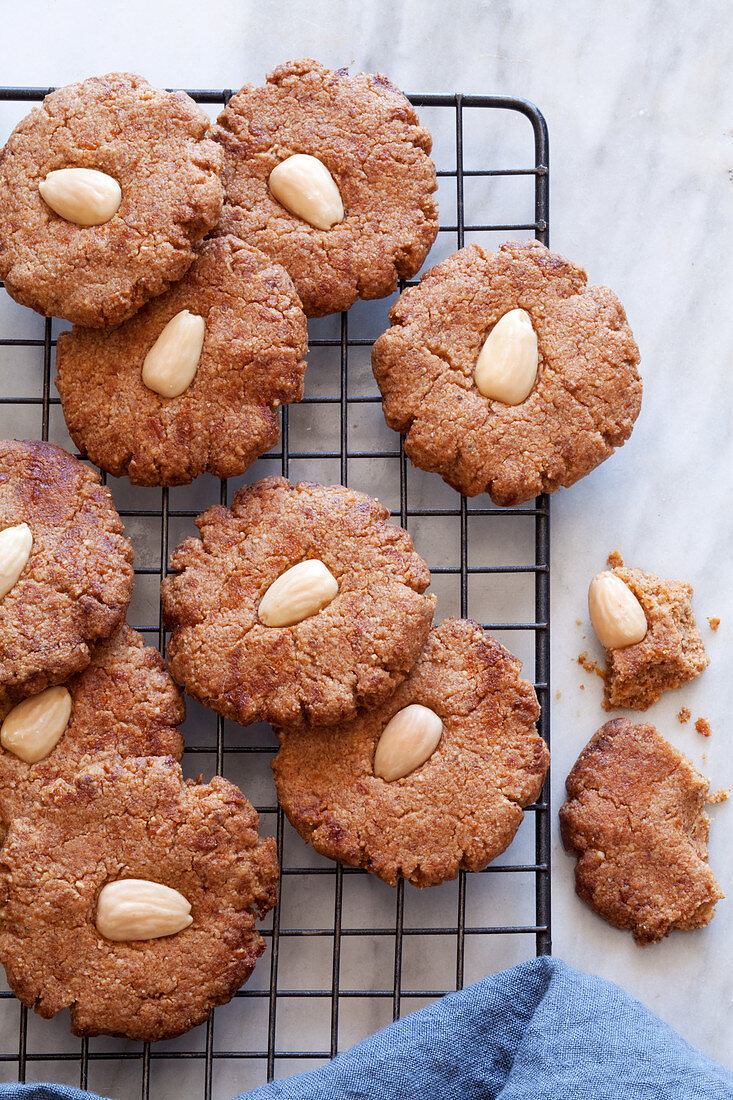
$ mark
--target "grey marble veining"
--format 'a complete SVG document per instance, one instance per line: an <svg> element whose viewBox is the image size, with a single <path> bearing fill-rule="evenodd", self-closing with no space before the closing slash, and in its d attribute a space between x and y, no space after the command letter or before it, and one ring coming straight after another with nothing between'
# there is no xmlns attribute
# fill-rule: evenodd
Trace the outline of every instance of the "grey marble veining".
<svg viewBox="0 0 733 1100"><path fill-rule="evenodd" d="M551 138L553 246L586 266L591 280L611 284L624 302L642 353L645 402L630 444L580 484L552 500L553 799L559 806L565 776L580 749L603 720L600 682L577 666L580 651L601 655L586 623L586 583L617 545L629 563L694 582L696 610L713 663L701 679L664 699L646 715L719 786L733 786L731 749L733 592L730 501L733 460L730 374L733 357L733 183L733 8L723 0L690 5L680 0L569 0L542 4L541 0L362 2L331 0L307 4L293 0L196 4L182 0L130 0L124 5L36 1L31 5L4 5L2 83L47 86L118 68L140 71L159 85L236 88L289 57L312 55L331 65L383 71L407 91L508 93L533 99L547 116ZM663 1016L691 1042L733 1066L733 900L722 901L711 927L642 950L596 917L573 895L572 860L562 851L554 824L553 918L554 952L566 961L615 981ZM726 892L733 898L733 803L714 807L710 861ZM353 983L390 980L378 941L350 943L341 965ZM151 1086L158 1097L199 1094L199 1065L157 1062ZM244 1034L236 1003L217 1014L216 1044L261 1044L265 1019L252 1012ZM477 879L467 898L475 919L495 920L498 905L520 914L527 909L519 884L499 900ZM140 1080L115 1061L95 1062L90 1087L119 1097L138 1096ZM213 1095L224 1098L261 1080L261 1065L219 1065ZM342 1018L345 1040L353 1041L388 1022L390 1013L353 1003ZM409 898L423 926L454 908L455 883ZM467 981L519 960L497 945L480 943L467 958ZM298 1044L322 1024L296 997L277 1025ZM37 384L37 360L0 360L0 386L32 390ZM354 914L390 912L392 892L378 882L348 896ZM467 149L487 147L498 166L511 166L515 137L497 132L469 135ZM303 951L289 963L292 982L314 982L330 964ZM43 1049L68 1050L67 1019L30 1024L43 1032ZM674 717L682 705L710 719L714 735L706 741ZM13 335L37 334L39 321L22 307L6 306ZM476 193L467 200L499 216L504 199L499 188ZM419 954L405 963L418 980L437 964L434 957ZM317 426L303 410L294 417L294 431L306 439ZM63 1062L31 1064L33 1076L61 1076ZM0 1001L2 1028L15 1028L17 1005ZM496 549L476 532L471 553L490 555ZM124 1050L124 1041L99 1039L94 1049ZM15 120L9 107L0 105L2 135ZM382 471L353 471L368 489ZM523 828L515 843L532 851L532 834ZM63 421L56 414L52 437L64 443ZM717 635L707 629L708 615L722 618ZM37 434L32 416L15 431ZM267 981L266 958L252 980ZM140 592L141 613L156 594ZM425 493L444 491L433 477ZM201 504L212 499L202 478ZM440 531L420 536L439 544ZM203 1043L201 1028L186 1043ZM189 722L206 720L195 708ZM280 1065L280 1074L304 1067Z"/></svg>

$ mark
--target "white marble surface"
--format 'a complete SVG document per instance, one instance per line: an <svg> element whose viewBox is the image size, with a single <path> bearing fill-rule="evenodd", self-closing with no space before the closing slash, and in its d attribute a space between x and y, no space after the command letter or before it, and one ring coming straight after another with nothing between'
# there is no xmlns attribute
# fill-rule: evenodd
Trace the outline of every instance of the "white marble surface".
<svg viewBox="0 0 733 1100"><path fill-rule="evenodd" d="M730 499L733 327L732 107L733 10L727 1L599 0L471 2L364 0L258 1L129 0L124 4L35 0L31 5L3 4L3 83L46 86L119 67L140 71L160 85L235 88L284 59L310 54L331 65L383 71L407 91L506 93L532 98L547 116L551 138L551 244L585 265L592 279L612 285L624 302L642 352L645 390L641 417L628 447L573 489L555 495L552 502L553 764L555 806L561 798L564 776L591 733L603 721L599 682L574 663L581 649L598 652L584 622L586 585L616 545L630 563L694 582L696 608L713 664L699 681L659 703L647 716L712 778L713 785L733 785L728 715L733 711L732 649L733 615ZM710 861L728 895L711 926L641 951L628 936L608 928L574 897L571 860L563 853L554 827L553 927L555 953L566 961L615 981L662 1015L689 1040L728 1065L733 1065L733 858L733 803L714 809ZM713 736L707 741L674 719L682 704L712 720ZM225 1097L248 1083L242 1075L218 1082L216 1093ZM476 976L500 967L503 960L476 959ZM442 901L420 895L424 921ZM706 615L720 615L722 627L714 636L706 627ZM123 1086L101 1077L93 1083L101 1091ZM180 1085L180 1095L195 1094L191 1076ZM307 1024L293 1020L295 1038ZM359 959L347 963L359 974Z"/></svg>

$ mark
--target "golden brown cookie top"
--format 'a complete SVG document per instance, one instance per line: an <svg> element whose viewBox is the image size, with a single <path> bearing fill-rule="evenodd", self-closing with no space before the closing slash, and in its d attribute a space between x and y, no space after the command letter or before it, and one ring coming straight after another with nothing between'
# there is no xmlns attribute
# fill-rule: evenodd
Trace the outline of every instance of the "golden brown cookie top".
<svg viewBox="0 0 733 1100"><path fill-rule="evenodd" d="M470 496L487 491L498 505L510 506L575 482L592 470L628 438L640 409L642 387L638 372L639 354L620 302L609 288L588 285L585 271L534 241L507 243L494 253L470 244L427 272L418 286L405 290L390 311L391 328L376 341L371 358L388 425L406 435L405 449L416 467L439 473L453 488ZM538 343L538 368L534 384L526 399L515 405L485 397L478 389L473 376L482 347L498 321L515 308L527 312Z"/></svg>
<svg viewBox="0 0 733 1100"><path fill-rule="evenodd" d="M264 87L244 86L221 113L213 134L224 150L225 205L221 225L224 230L241 235L288 269L309 317L348 309L357 298L381 298L396 290L398 278L409 278L420 268L437 233L436 176L430 154L431 140L406 97L383 76L332 71L310 58L278 66L268 77ZM267 182L274 168L295 153L316 158L326 167L337 187L345 210L345 219L328 229L320 229L290 211L273 197Z"/></svg>
<svg viewBox="0 0 733 1100"><path fill-rule="evenodd" d="M67 86L49 94L12 132L0 159L0 275L12 297L46 315L55 315L87 326L115 325L133 314L149 298L161 293L184 274L194 258L193 245L217 223L222 204L221 151L209 137L209 118L186 93L159 91L138 75L113 73ZM81 226L57 214L38 191L49 172L71 168L91 169L113 178L122 190L118 211L105 223Z"/></svg>
<svg viewBox="0 0 733 1100"><path fill-rule="evenodd" d="M15 819L5 841L0 862L0 957L15 995L46 1018L69 1006L75 1035L118 1034L142 1041L176 1036L205 1020L213 1006L228 1001L250 974L265 945L254 924L276 903L277 863L274 840L258 838L256 812L236 787L219 776L203 785L184 784L180 767L171 759L103 761L83 771L72 781L58 780L46 789L32 816ZM98 899L103 887L120 879L143 879L175 889L191 905L192 924L173 934L124 942L104 937L96 928Z"/></svg>
<svg viewBox="0 0 733 1100"><path fill-rule="evenodd" d="M361 710L353 721L326 728L280 731L281 745L273 764L279 800L292 825L319 853L352 866L364 868L394 886L401 877L420 887L454 878L460 869L480 870L507 848L523 818L522 808L538 799L549 763L549 751L534 727L540 711L532 684L520 678L521 662L471 620L447 619L431 631L419 660L392 697L376 709ZM375 753L383 732L396 714L415 704L429 709L443 722L439 742L426 761L402 777L386 780L375 773Z"/></svg>
<svg viewBox="0 0 733 1100"><path fill-rule="evenodd" d="M188 539L172 554L171 567L177 573L164 579L161 591L165 619L172 632L167 652L170 670L188 692L226 716L245 724L263 719L284 726L334 723L352 715L358 705L375 705L389 696L413 666L429 630L435 599L423 594L429 583L428 568L414 550L408 532L388 522L389 511L370 497L342 486L325 487L305 482L292 485L283 478L267 478L236 493L231 508L213 507L197 519L202 539ZM263 599L271 586L295 566L315 559L330 575L330 592L325 603L289 625L266 625L260 615Z"/></svg>
<svg viewBox="0 0 733 1100"><path fill-rule="evenodd" d="M60 335L57 350L58 387L70 434L79 448L99 466L118 477L126 473L135 484L184 484L206 471L223 478L240 475L257 456L274 445L279 435L277 406L301 399L307 346L306 319L286 270L237 238L229 235L203 242L195 248L196 259L182 280L141 309L132 319L112 330L75 329ZM183 392L169 398L143 383L143 364L168 324L184 310L204 320L203 342L193 378Z"/></svg>
<svg viewBox="0 0 733 1100"><path fill-rule="evenodd" d="M124 620L133 585L133 552L108 489L100 483L100 475L58 447L45 442L0 440L0 532L26 524L33 539L29 556L15 584L0 599L0 706L63 681L89 664L92 645L110 636Z"/></svg>
<svg viewBox="0 0 733 1100"><path fill-rule="evenodd" d="M0 749L0 824L8 824L12 818L33 813L34 800L40 797L39 788L58 778L72 780L79 769L107 756L127 757L170 756L179 761L183 751L183 739L176 728L186 718L183 694L166 671L161 657L156 649L144 645L142 637L124 624L111 638L96 647L91 662L86 669L51 691L70 695L71 714L66 725L53 731L59 738L47 754L36 762L29 763L3 745ZM10 704L0 707L0 726L12 712ZM5 730L14 729L18 725L11 717ZM33 699L52 701L47 692Z"/></svg>
<svg viewBox="0 0 733 1100"><path fill-rule="evenodd" d="M704 809L710 782L650 724L633 725L625 719L615 719L597 731L579 757L566 782L568 798L559 813L564 846L579 856L575 872L577 893L599 915L615 927L632 930L636 942L643 945L663 939L672 929L689 929L704 926L712 919L715 903L724 896L707 862L708 817Z"/></svg>
<svg viewBox="0 0 733 1100"><path fill-rule="evenodd" d="M605 677L604 708L625 707L644 711L660 698L665 690L677 689L702 673L709 663L702 639L697 628L692 606L693 587L686 582L664 579L655 574L626 566L616 550L608 561L613 573L625 583L641 605L647 622L647 633L640 642L619 648L606 650L607 666Z"/></svg>

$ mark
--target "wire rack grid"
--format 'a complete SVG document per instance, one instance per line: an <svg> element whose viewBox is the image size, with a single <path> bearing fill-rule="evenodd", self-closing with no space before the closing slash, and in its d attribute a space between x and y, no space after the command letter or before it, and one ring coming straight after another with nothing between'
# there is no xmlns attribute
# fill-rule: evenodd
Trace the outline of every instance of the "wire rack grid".
<svg viewBox="0 0 733 1100"><path fill-rule="evenodd" d="M67 1013L43 1022L18 1004L5 985L0 991L0 1080L55 1080L116 1097L229 1097L271 1079L314 1067L394 1019L476 979L551 948L549 779L509 850L484 871L421 892L400 884L395 891L368 875L321 859L294 834L277 803L268 765L277 746L269 726L238 727L189 700L184 765L189 775L221 773L239 784L261 814L262 831L278 838L281 901L262 929L268 948L248 985L200 1027L177 1040L151 1045L107 1037L78 1040L69 1034ZM193 528L194 516L215 501L227 504L238 486L271 473L353 485L379 497L410 532L430 567L438 603L436 619L448 614L472 615L523 659L543 706L539 729L549 744L549 501L546 495L521 508L501 509L456 495L435 476L411 468L398 437L385 427L368 357L372 342L387 325L388 302L358 303L349 313L309 323L309 365L304 402L283 411L281 444L256 462L244 478L222 483L207 476L181 489L139 489L124 480L107 479L136 550L136 586L128 620L154 644L166 646L157 597L170 552ZM414 95L410 98L433 135L442 225L428 264L473 241L493 246L508 237L531 234L548 244L549 170L547 126L538 109L525 100L497 96ZM73 451L51 380L57 334L64 325L17 307L3 290L0 296L0 435L49 439ZM5 133L51 88L0 88L0 122ZM232 92L194 89L189 94L216 113Z"/></svg>

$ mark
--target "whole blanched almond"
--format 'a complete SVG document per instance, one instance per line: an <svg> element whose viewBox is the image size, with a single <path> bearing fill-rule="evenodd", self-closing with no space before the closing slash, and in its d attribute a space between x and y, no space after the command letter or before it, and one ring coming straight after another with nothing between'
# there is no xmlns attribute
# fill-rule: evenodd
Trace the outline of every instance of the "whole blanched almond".
<svg viewBox="0 0 733 1100"><path fill-rule="evenodd" d="M443 725L442 720L435 712L420 704L411 704L396 713L384 728L376 748L373 770L375 776L391 781L405 777L422 765L431 757L441 738Z"/></svg>
<svg viewBox="0 0 733 1100"><path fill-rule="evenodd" d="M142 369L142 380L145 386L164 397L169 398L178 396L189 387L197 371L204 339L205 323L202 317L183 309L168 322L147 354Z"/></svg>
<svg viewBox="0 0 733 1100"><path fill-rule="evenodd" d="M180 892L157 882L139 879L121 879L106 884L100 892L97 903L95 926L102 936L113 941L126 941L158 938L175 934L192 924L191 905Z"/></svg>
<svg viewBox="0 0 733 1100"><path fill-rule="evenodd" d="M588 598L589 613L592 626L601 644L607 649L616 649L638 643L645 637L648 628L645 614L641 605L635 595L619 576L609 571L604 571L595 576L589 585Z"/></svg>
<svg viewBox="0 0 733 1100"><path fill-rule="evenodd" d="M67 168L51 171L39 185L39 191L43 199L52 210L67 221L86 227L106 223L117 213L122 199L121 189L117 180L101 171L83 168Z"/></svg>
<svg viewBox="0 0 733 1100"><path fill-rule="evenodd" d="M24 700L9 712L0 729L0 745L28 764L33 764L47 757L67 729L72 707L72 697L64 686L54 686Z"/></svg>
<svg viewBox="0 0 733 1100"><path fill-rule="evenodd" d="M318 229L327 230L344 220L344 207L337 185L325 165L315 157L307 154L294 154L276 166L269 175L268 185L273 197L288 210Z"/></svg>
<svg viewBox="0 0 733 1100"><path fill-rule="evenodd" d="M480 393L485 397L511 405L518 405L526 399L534 386L538 369L538 341L528 313L522 309L513 309L502 316L492 329L479 354L474 373L474 381Z"/></svg>
<svg viewBox="0 0 733 1100"><path fill-rule="evenodd" d="M338 582L322 561L315 559L308 559L293 566L274 581L267 590L259 605L258 614L261 622L270 627L283 627L296 624L313 615L331 603L338 591Z"/></svg>
<svg viewBox="0 0 733 1100"><path fill-rule="evenodd" d="M33 536L30 528L25 522L0 531L0 599L4 597L16 584L29 559L33 543Z"/></svg>

